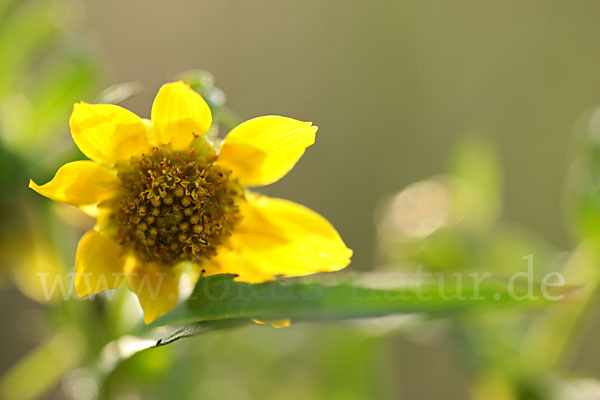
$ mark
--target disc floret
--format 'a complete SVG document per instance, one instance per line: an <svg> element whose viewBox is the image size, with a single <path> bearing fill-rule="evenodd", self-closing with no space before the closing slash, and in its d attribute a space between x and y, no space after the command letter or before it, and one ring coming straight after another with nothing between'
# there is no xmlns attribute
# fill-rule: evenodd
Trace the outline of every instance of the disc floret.
<svg viewBox="0 0 600 400"><path fill-rule="evenodd" d="M196 150L177 152L156 148L149 152L139 155L117 165L120 190L112 202L111 222L115 227L117 241L135 252L136 256L145 261L171 265L184 261L197 261L215 256L217 247L225 242L240 219L239 202L243 197L242 187L231 177L231 171L214 163L215 156L199 157Z"/></svg>

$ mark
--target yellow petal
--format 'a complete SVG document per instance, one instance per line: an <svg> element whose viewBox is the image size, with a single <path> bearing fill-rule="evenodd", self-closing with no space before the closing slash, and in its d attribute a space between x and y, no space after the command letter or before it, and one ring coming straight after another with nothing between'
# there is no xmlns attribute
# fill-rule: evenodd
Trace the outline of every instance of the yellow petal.
<svg viewBox="0 0 600 400"><path fill-rule="evenodd" d="M232 237L231 243L235 240L236 244L230 243L234 247L230 248L223 247L218 250L218 254L203 263L201 267L204 275L207 276L218 274L233 274L238 275L237 280L249 283L259 283L272 280L274 276L273 274L263 271L260 266L256 261L252 253L248 252L239 241Z"/></svg>
<svg viewBox="0 0 600 400"><path fill-rule="evenodd" d="M269 325L276 328L280 328L289 327L291 324L291 320L288 318L285 319L268 321L264 321L259 319L251 319L252 322L256 324L263 325Z"/></svg>
<svg viewBox="0 0 600 400"><path fill-rule="evenodd" d="M83 212L86 215L95 218L99 215L99 211L97 205L98 204L86 204L88 205L84 205L78 206L79 210Z"/></svg>
<svg viewBox="0 0 600 400"><path fill-rule="evenodd" d="M95 294L107 289L116 289L121 283L125 277L124 268L126 258L122 253L122 249L117 243L95 231L89 231L81 239L78 246L75 263L76 274L75 283L76 292L81 297L92 294Z"/></svg>
<svg viewBox="0 0 600 400"><path fill-rule="evenodd" d="M153 147L159 147L161 144L159 139L155 131L154 126L151 120L146 118L143 118L142 120L145 126L146 130L146 136L149 144Z"/></svg>
<svg viewBox="0 0 600 400"><path fill-rule="evenodd" d="M161 144L171 144L174 149L181 149L187 147L195 136L201 136L207 131L212 122L212 115L209 107L202 97L187 84L181 81L166 84L161 87L152 105L151 117L154 127L154 131Z"/></svg>
<svg viewBox="0 0 600 400"><path fill-rule="evenodd" d="M100 163L111 164L117 161L127 159L148 149L149 145L146 136L146 128L141 118L129 111L119 106L110 104L89 104L81 102L74 105L73 112L70 119L70 126L73 139L79 148L87 157Z"/></svg>
<svg viewBox="0 0 600 400"><path fill-rule="evenodd" d="M180 272L178 267L168 267L153 263L146 263L138 261L127 275L127 281L129 289L137 295L141 306L144 312L144 320L147 325L157 318L172 310L177 305Z"/></svg>
<svg viewBox="0 0 600 400"><path fill-rule="evenodd" d="M265 116L249 120L234 128L226 137L220 153L220 162L233 170L239 178L242 184L249 186L258 186L271 184L281 178L290 171L304 153L306 148L313 144L315 139L315 134L318 128L310 123L279 116Z"/></svg>
<svg viewBox="0 0 600 400"><path fill-rule="evenodd" d="M44 196L56 201L74 205L88 205L100 202L112 196L113 195L117 184L117 180L115 172L109 168L101 166L94 162L90 161L76 161L65 164L61 167L51 181L40 186L30 179L29 187Z"/></svg>
<svg viewBox="0 0 600 400"><path fill-rule="evenodd" d="M337 232L327 220L310 209L290 201L251 194L247 194L248 202L241 207L243 219L231 238L230 249L220 249L217 255L205 264L205 275L220 273L232 273L238 275L237 280L252 283L257 283L272 279L276 276L302 276L318 272L335 271L342 269L349 264L352 251L347 248Z"/></svg>

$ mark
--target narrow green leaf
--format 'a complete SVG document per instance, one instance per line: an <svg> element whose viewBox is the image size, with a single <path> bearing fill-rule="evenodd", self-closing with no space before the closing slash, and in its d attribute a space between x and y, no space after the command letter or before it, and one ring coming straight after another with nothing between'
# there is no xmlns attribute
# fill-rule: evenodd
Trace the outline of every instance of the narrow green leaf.
<svg viewBox="0 0 600 400"><path fill-rule="evenodd" d="M191 297L172 312L158 319L151 327L165 325L184 325L196 322L229 319L248 319L275 320L289 318L293 321L316 321L376 317L397 313L424 313L432 315L464 311L511 307L520 308L549 302L539 294L539 285L512 284L508 281L488 278L475 283L472 276L429 276L425 283L418 285L397 284L395 288L373 288L347 281L330 285L317 282L307 282L297 278L252 285L234 281L234 275L216 275L200 279ZM369 275L365 277L371 282L385 280L385 276ZM391 284L388 278L387 287Z"/></svg>

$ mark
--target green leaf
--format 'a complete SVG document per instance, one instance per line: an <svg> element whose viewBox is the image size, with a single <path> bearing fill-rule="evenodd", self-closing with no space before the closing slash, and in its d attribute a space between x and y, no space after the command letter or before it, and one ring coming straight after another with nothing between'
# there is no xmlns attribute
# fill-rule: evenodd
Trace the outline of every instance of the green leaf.
<svg viewBox="0 0 600 400"><path fill-rule="evenodd" d="M464 311L511 307L520 308L548 303L539 293L539 286L535 285L529 300L519 300L527 295L530 288L522 284L510 285L506 280L487 278L474 285L474 278L465 274L464 279L459 275L423 275L427 280L421 284L407 285L405 281L387 289L393 281L388 275L363 275L359 279L378 284L385 283L387 288L375 288L353 283L348 279L340 283L328 284L303 280L298 278L257 284L250 284L234 281L235 275L218 275L201 278L191 296L173 311L154 322L151 327L166 325L182 325L206 321L250 319L254 318L267 321L289 318L293 321L320 321L375 317L398 313L424 313L432 316Z"/></svg>

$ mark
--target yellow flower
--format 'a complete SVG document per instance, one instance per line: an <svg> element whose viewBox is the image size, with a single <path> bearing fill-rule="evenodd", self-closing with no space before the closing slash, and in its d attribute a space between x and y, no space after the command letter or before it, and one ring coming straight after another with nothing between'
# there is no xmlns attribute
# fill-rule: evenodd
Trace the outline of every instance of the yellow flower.
<svg viewBox="0 0 600 400"><path fill-rule="evenodd" d="M31 181L30 187L48 198L94 211L96 218L95 229L85 234L79 244L76 257L76 291L80 297L116 288L124 281L138 297L147 323L170 311L177 302L180 275L187 264L206 275L228 273L237 275L237 280L252 283L267 281L277 276L301 276L319 272L340 270L349 264L352 253L329 222L313 211L289 201L267 197L245 190L245 187L268 185L282 178L295 164L314 140L317 128L310 123L279 116L263 116L246 121L229 132L222 144L213 144L203 137L212 123L211 112L203 98L182 81L163 85L153 103L150 120L144 119L117 105L76 103L70 119L72 138L83 153L93 161L75 161L62 166L51 181L40 186Z"/></svg>

